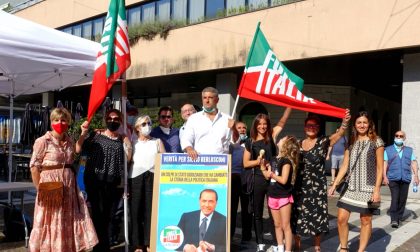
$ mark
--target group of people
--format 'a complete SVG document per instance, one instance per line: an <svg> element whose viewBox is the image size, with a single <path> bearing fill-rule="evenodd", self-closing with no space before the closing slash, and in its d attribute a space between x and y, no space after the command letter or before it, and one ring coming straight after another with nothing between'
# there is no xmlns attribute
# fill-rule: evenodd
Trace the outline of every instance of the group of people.
<svg viewBox="0 0 420 252"><path fill-rule="evenodd" d="M106 129L88 132L89 122L82 123L80 138L74 143L66 133L72 117L65 108L56 108L51 113L51 130L35 141L30 165L33 181L38 191L35 209L33 230L30 239L29 251L110 251L109 226L112 206L116 198L122 198L120 187L125 161L130 165L128 172L131 246L135 252L150 251L150 235L155 157L158 153L171 152L185 152L194 160L201 154L232 154L231 185L231 236L235 233L237 208L240 200L242 221L242 241L250 241L253 225L257 244L257 251L267 250L263 235L263 217L264 201L268 196L268 206L274 223L277 246L272 247L276 251L300 251L300 237L312 235L316 252L321 250L321 235L329 231L328 220L328 195L332 196L340 180L347 174L348 190L341 194L338 203L338 228L341 251L348 251L348 220L351 212L360 212L361 224L359 252L365 250L372 231L372 215L377 213L382 180L389 184L395 198L405 193L411 180L410 170L397 179L394 171L409 162L418 184L417 167L411 164L416 160L411 149L396 144L395 148L387 147L385 158L390 165L384 167L384 142L376 135L374 123L366 112L360 112L354 119L354 123L350 125L350 111L347 110L341 125L333 135L320 137L321 119L315 115L309 115L304 124L305 139L298 140L293 136L279 137L290 115L292 109L286 108L280 120L272 127L269 116L259 113L253 121L248 138L246 123L232 120L217 108L219 99L217 89L208 86L202 92L202 111L197 112L192 104L185 104L181 109L181 115L185 122L180 129L172 127L174 112L170 106L161 107L158 113L159 126L152 128L152 120L147 114L131 119L133 133L130 137L119 132L123 121L120 111L113 109L107 111L104 118ZM325 165L329 148L341 140L349 126L351 126L352 135L344 153L344 157L339 171L328 192ZM90 216L84 198L76 186L75 171L72 165L75 152L87 155L84 181L91 210ZM391 205L391 216L393 227L399 224L405 204L404 200L397 199ZM217 245L209 243L202 236L199 240L206 251L217 251ZM200 251L199 244L185 244L181 251ZM203 212L200 216L206 219L206 227L212 219ZM61 204L48 204L56 200L61 200ZM405 138L404 132L399 131L399 138Z"/></svg>

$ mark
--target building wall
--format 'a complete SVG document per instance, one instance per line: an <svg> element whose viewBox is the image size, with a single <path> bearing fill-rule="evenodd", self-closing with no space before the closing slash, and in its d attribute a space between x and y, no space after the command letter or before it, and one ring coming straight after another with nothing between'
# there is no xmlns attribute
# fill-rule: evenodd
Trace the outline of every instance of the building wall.
<svg viewBox="0 0 420 252"><path fill-rule="evenodd" d="M195 71L226 68L244 65L257 23L261 20L261 27L275 53L280 60L292 60L308 58L405 47L418 46L420 39L420 29L416 29L420 21L420 9L409 0L394 1L386 0L368 0L355 2L351 0L308 0L262 10L189 26L184 28L172 30L166 39L162 39L158 36L152 41L141 40L131 48L132 58L132 67L128 70L127 77L131 79ZM98 0L47 0L15 14L52 27L58 27L106 12L108 1ZM139 1L127 0L125 4L129 5Z"/></svg>
<svg viewBox="0 0 420 252"><path fill-rule="evenodd" d="M414 148L414 151L418 161L420 154L420 115L419 111L420 105L420 101L419 97L420 91L420 54L406 54L404 57L404 69L403 92L402 110L401 121L401 129L405 131L407 136L405 143L406 145ZM409 197L414 198L420 198L420 193L413 193L410 185Z"/></svg>

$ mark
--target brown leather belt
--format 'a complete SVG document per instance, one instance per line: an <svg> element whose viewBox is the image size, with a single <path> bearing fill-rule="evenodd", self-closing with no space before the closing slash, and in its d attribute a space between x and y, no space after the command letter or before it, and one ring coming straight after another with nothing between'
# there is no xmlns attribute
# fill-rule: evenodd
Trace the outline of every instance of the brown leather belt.
<svg viewBox="0 0 420 252"><path fill-rule="evenodd" d="M49 170L62 169L63 167L63 165L61 164L59 165L54 165L42 166L41 169L43 171ZM66 164L65 163L64 168L72 168L72 165L70 164Z"/></svg>

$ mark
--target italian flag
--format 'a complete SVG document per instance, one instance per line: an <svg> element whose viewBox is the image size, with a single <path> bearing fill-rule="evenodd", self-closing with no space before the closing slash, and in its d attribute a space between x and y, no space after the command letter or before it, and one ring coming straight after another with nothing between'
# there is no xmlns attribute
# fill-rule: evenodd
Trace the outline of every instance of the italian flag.
<svg viewBox="0 0 420 252"><path fill-rule="evenodd" d="M131 65L130 53L125 5L125 0L111 0L106 18L103 32L100 44L101 44L101 49L98 53L92 84L88 109L88 121L90 121L96 111L102 103L108 92L111 88L113 84L127 69Z"/></svg>
<svg viewBox="0 0 420 252"><path fill-rule="evenodd" d="M278 60L274 53L271 49L264 35L260 29L260 22L257 27L250 50L238 92L240 97L281 106L289 107L296 109L340 118L344 118L345 114L345 109L332 106L328 104L320 102L304 95L302 92L304 81L299 77L286 68L284 64Z"/></svg>

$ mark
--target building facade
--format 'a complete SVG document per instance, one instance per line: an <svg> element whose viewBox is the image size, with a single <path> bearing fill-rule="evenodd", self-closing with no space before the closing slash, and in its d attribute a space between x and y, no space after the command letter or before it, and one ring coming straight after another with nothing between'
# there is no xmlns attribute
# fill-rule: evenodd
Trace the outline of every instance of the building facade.
<svg viewBox="0 0 420 252"><path fill-rule="evenodd" d="M420 151L420 115L416 111L420 104L417 96L420 92L420 30L417 26L420 22L420 4L407 0L398 1L382 0L353 1L349 0L160 0L154 1L126 0L129 29L142 24L165 24L173 22L167 30L161 28L156 36L147 37L148 33L143 31L143 37L131 40L132 67L127 71L129 100L139 107L154 107L169 104L177 108L187 101L200 105L200 92L203 87L214 86L221 92L220 107L225 113L231 114L241 77L257 23L261 21L261 28L276 55L290 70L304 79L305 83L303 94L335 106L350 108L354 112L365 110L373 115L377 130L387 143L392 143L394 132L400 128L407 132L407 144ZM90 39L99 39L109 1L97 0L44 0L27 7L15 10L14 14L47 26ZM250 122L257 112L268 112L274 121L278 120L284 108L240 99L237 111L238 118ZM284 132L303 137L303 123L306 113L295 110ZM333 132L338 120L333 118L326 118L324 130L327 134ZM80 99L87 103L89 92L77 92ZM72 96L71 88L63 93ZM118 87L112 93L118 97Z"/></svg>

